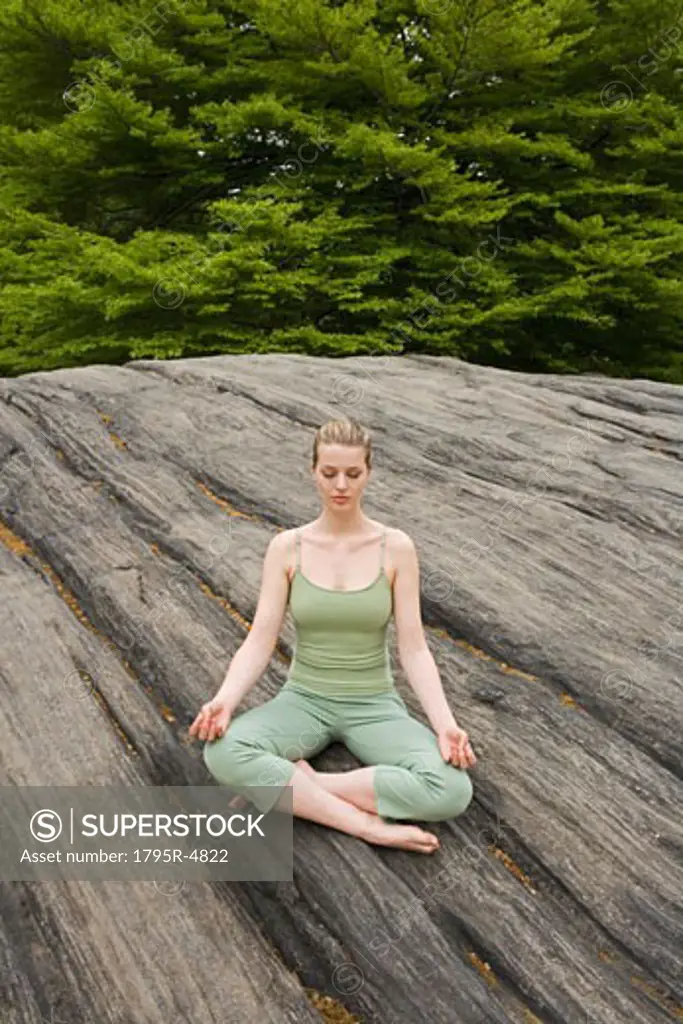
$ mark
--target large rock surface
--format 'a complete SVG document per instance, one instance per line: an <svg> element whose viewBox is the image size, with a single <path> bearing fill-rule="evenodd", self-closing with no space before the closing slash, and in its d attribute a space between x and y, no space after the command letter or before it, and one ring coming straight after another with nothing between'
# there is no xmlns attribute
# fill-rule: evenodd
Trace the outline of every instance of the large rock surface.
<svg viewBox="0 0 683 1024"><path fill-rule="evenodd" d="M350 413L372 429L376 464L363 502L367 514L411 534L420 554L424 627L452 707L475 744L474 801L463 817L436 826L443 845L433 858L379 847L297 819L293 883L187 883L172 897L150 883L3 883L0 889L0 1018L3 1024L38 1022L297 1022L358 1019L369 1024L441 1024L670 1022L683 1019L683 833L681 819L683 617L683 388L651 381L519 374L430 357L324 359L271 354L67 369L0 381L0 731L1 784L204 784L209 775L187 729L201 704L213 695L255 612L264 550L274 531L314 519L320 506L308 471L314 429L327 418ZM274 696L285 678L294 632L288 616L276 657L240 707L244 709ZM321 768L358 763L336 745L314 762ZM424 716L394 656L397 685L415 715Z"/></svg>

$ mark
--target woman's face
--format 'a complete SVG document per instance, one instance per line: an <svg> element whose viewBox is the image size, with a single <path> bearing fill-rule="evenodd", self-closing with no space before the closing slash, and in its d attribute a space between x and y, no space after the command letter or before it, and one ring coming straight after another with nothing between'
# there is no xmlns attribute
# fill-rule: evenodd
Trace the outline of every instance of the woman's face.
<svg viewBox="0 0 683 1024"><path fill-rule="evenodd" d="M348 509L357 505L369 477L369 471L366 466L364 448L335 444L320 444L318 450L318 463L313 473L317 489L325 505L332 509ZM337 495L346 497L345 501L334 500Z"/></svg>

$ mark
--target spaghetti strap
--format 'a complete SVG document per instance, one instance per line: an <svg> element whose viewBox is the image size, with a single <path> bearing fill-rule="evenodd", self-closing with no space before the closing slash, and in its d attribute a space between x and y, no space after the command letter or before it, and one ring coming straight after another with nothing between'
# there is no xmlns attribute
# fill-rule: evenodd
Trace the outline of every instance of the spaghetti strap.
<svg viewBox="0 0 683 1024"><path fill-rule="evenodd" d="M300 568L300 534L299 529L295 529L295 571L298 571Z"/></svg>
<svg viewBox="0 0 683 1024"><path fill-rule="evenodd" d="M383 529L381 541L380 569L380 572L385 572L385 557L386 543L385 545L387 531L385 526Z"/></svg>

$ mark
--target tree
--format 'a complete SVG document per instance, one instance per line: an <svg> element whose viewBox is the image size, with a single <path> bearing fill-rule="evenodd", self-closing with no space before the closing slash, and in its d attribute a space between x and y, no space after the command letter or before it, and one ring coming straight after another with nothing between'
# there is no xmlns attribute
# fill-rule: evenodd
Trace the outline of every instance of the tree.
<svg viewBox="0 0 683 1024"><path fill-rule="evenodd" d="M6 373L133 358L267 350L332 355L376 351L424 351L524 369L561 371L590 369L683 382L681 252L680 71L676 45L683 23L673 0L594 4L584 0L360 0L344 3L315 0L171 0L118 3L113 0L9 0L0 17L0 370Z"/></svg>

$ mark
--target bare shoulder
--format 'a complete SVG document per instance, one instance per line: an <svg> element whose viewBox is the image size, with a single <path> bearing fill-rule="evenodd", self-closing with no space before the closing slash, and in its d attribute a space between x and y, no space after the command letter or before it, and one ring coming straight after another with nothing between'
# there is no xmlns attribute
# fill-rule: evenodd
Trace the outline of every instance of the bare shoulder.
<svg viewBox="0 0 683 1024"><path fill-rule="evenodd" d="M290 528L278 532L270 541L270 550L276 554L284 572L290 580L294 568L295 560L295 544L297 528Z"/></svg>
<svg viewBox="0 0 683 1024"><path fill-rule="evenodd" d="M293 549L295 542L296 528L279 530L270 540L270 544L273 550L281 554L285 554Z"/></svg>
<svg viewBox="0 0 683 1024"><path fill-rule="evenodd" d="M401 569L409 565L416 557L415 546L410 536L403 529L385 526L387 534L386 549L387 572L392 586L395 582Z"/></svg>
<svg viewBox="0 0 683 1024"><path fill-rule="evenodd" d="M398 556L409 554L415 551L415 546L413 541L409 534L400 528L387 527L387 544L390 548L392 552Z"/></svg>

